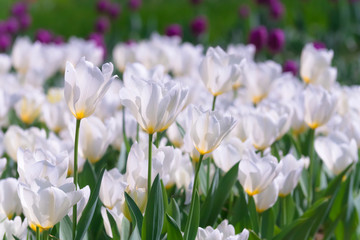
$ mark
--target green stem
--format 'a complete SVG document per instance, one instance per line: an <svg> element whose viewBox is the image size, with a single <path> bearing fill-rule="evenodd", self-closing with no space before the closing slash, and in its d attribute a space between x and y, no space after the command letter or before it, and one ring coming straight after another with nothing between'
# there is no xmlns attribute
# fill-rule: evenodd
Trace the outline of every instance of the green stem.
<svg viewBox="0 0 360 240"><path fill-rule="evenodd" d="M137 122L136 136L136 140L139 144L139 136L140 126Z"/></svg>
<svg viewBox="0 0 360 240"><path fill-rule="evenodd" d="M262 213L258 213L259 221L259 237L261 238L262 237L262 233L263 219Z"/></svg>
<svg viewBox="0 0 360 240"><path fill-rule="evenodd" d="M155 145L158 149L159 145L161 138L162 132L158 132L156 135Z"/></svg>
<svg viewBox="0 0 360 240"><path fill-rule="evenodd" d="M189 213L191 213L194 207L195 192L198 190L198 176L201 165L204 155L202 154L200 154L199 161L196 167L195 175L194 180L192 195L191 200L191 204Z"/></svg>
<svg viewBox="0 0 360 240"><path fill-rule="evenodd" d="M44 230L43 233L43 240L49 240L49 230Z"/></svg>
<svg viewBox="0 0 360 240"><path fill-rule="evenodd" d="M75 189L77 189L78 181L78 149L79 135L80 125L81 119L77 119L76 122L75 142L74 149L74 181ZM75 239L76 228L77 222L77 205L76 203L73 207L73 229L72 235L73 233L73 239Z"/></svg>
<svg viewBox="0 0 360 240"><path fill-rule="evenodd" d="M281 214L280 222L280 226L283 227L287 225L287 220L286 203L286 197L280 197Z"/></svg>
<svg viewBox="0 0 360 240"><path fill-rule="evenodd" d="M310 160L309 173L309 177L308 182L309 180L308 189L308 200L307 198L308 208L309 208L312 203L313 193L313 184L314 172L315 156L314 145L315 131L314 129L310 129L309 136L309 140L308 145L309 143L308 150L310 152L308 152Z"/></svg>
<svg viewBox="0 0 360 240"><path fill-rule="evenodd" d="M41 239L40 236L40 230L38 226L36 228L36 240L40 240Z"/></svg>
<svg viewBox="0 0 360 240"><path fill-rule="evenodd" d="M148 197L149 197L151 186L152 181L151 178L152 162L152 142L153 134L149 134L148 151Z"/></svg>
<svg viewBox="0 0 360 240"><path fill-rule="evenodd" d="M217 96L213 96L212 109L213 112L215 109L216 100Z"/></svg>
<svg viewBox="0 0 360 240"><path fill-rule="evenodd" d="M207 167L207 183L206 187L207 186L206 190L208 191L210 187L210 166L211 162L210 158L208 158Z"/></svg>
<svg viewBox="0 0 360 240"><path fill-rule="evenodd" d="M126 128L125 113L125 108L123 108L122 111L122 125L123 129L122 130L123 138L126 148L128 154L130 150L130 146L126 133Z"/></svg>

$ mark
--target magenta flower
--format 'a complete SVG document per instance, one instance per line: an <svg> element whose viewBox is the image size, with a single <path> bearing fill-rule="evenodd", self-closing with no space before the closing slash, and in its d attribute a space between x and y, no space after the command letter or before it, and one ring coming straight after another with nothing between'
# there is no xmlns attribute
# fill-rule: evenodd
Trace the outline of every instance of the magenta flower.
<svg viewBox="0 0 360 240"><path fill-rule="evenodd" d="M142 0L129 0L128 5L131 10L134 11L138 10L141 6L142 4Z"/></svg>
<svg viewBox="0 0 360 240"><path fill-rule="evenodd" d="M298 66L297 62L296 62L292 60L288 60L284 63L283 68L283 72L291 72L295 77L297 74L298 70Z"/></svg>
<svg viewBox="0 0 360 240"><path fill-rule="evenodd" d="M20 27L20 29L25 30L31 25L32 21L32 19L30 15L29 14L25 14L23 15L18 18Z"/></svg>
<svg viewBox="0 0 360 240"><path fill-rule="evenodd" d="M18 32L20 25L19 27L19 23L18 20L14 17L9 18L6 22L6 31L10 34L14 34Z"/></svg>
<svg viewBox="0 0 360 240"><path fill-rule="evenodd" d="M249 17L250 13L250 9L248 5L244 4L240 6L238 10L238 13L241 18L245 19Z"/></svg>
<svg viewBox="0 0 360 240"><path fill-rule="evenodd" d="M107 17L102 17L98 18L95 24L95 31L99 33L104 33L109 30L110 24L110 23Z"/></svg>
<svg viewBox="0 0 360 240"><path fill-rule="evenodd" d="M259 27L252 29L250 33L249 39L249 43L255 45L257 51L261 50L266 44L267 42L268 34L267 29L263 26L259 26Z"/></svg>
<svg viewBox="0 0 360 240"><path fill-rule="evenodd" d="M281 19L284 14L284 7L282 3L278 0L271 0L270 3L269 9L270 11L270 15L275 19Z"/></svg>
<svg viewBox="0 0 360 240"><path fill-rule="evenodd" d="M271 31L268 38L268 45L269 49L272 53L276 53L280 52L283 48L285 43L285 35L282 29L275 29Z"/></svg>
<svg viewBox="0 0 360 240"><path fill-rule="evenodd" d="M206 32L208 23L207 20L208 19L204 16L199 16L197 17L191 21L190 25L192 33L197 36L198 36Z"/></svg>
<svg viewBox="0 0 360 240"><path fill-rule="evenodd" d="M121 8L119 4L115 3L111 4L111 5L108 10L108 13L112 19L116 19L119 15L121 11Z"/></svg>
<svg viewBox="0 0 360 240"><path fill-rule="evenodd" d="M5 34L0 34L0 51L5 51L10 47L11 43L11 36L9 34L3 33Z"/></svg>
<svg viewBox="0 0 360 240"><path fill-rule="evenodd" d="M20 17L25 14L27 14L27 4L24 2L19 2L15 3L12 7L11 12L14 16Z"/></svg>
<svg viewBox="0 0 360 240"><path fill-rule="evenodd" d="M107 0L99 0L96 4L97 11L102 12L107 12L111 6L110 2Z"/></svg>
<svg viewBox="0 0 360 240"><path fill-rule="evenodd" d="M48 44L49 43L52 41L52 36L51 32L50 32L47 30L43 29L39 29L36 34L36 40L42 43Z"/></svg>
<svg viewBox="0 0 360 240"><path fill-rule="evenodd" d="M317 41L313 42L313 45L315 49L325 49L326 47L325 43Z"/></svg>
<svg viewBox="0 0 360 240"><path fill-rule="evenodd" d="M165 32L166 35L171 37L173 36L177 36L182 37L182 29L181 25L177 24L173 24L169 25L166 29Z"/></svg>

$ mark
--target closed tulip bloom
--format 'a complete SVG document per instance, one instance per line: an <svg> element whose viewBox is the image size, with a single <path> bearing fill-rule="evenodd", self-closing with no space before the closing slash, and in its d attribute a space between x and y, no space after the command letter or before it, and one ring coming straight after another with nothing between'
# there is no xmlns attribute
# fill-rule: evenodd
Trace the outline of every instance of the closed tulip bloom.
<svg viewBox="0 0 360 240"><path fill-rule="evenodd" d="M75 67L70 61L66 63L64 93L65 99L71 112L78 120L90 116L94 112L97 105L108 89L113 79L118 76L111 76L113 71L113 66L110 62L103 65L101 70L90 62L86 61L84 56L82 57Z"/></svg>
<svg viewBox="0 0 360 240"><path fill-rule="evenodd" d="M356 143L354 139L349 140L343 133L339 132L335 132L326 137L320 137L316 138L315 143L315 149L317 153L327 167L333 173L336 175L340 173L347 168L350 164L358 161L357 147Z"/></svg>
<svg viewBox="0 0 360 240"><path fill-rule="evenodd" d="M252 152L249 157L244 159L240 161L238 178L246 193L251 196L258 194L265 190L272 182L274 178L278 175L280 168L278 165L277 159L275 157L271 156L260 157L253 152Z"/></svg>
<svg viewBox="0 0 360 240"><path fill-rule="evenodd" d="M211 152L217 148L220 144L223 139L232 129L235 125L236 122L233 117L223 115L217 111L208 111L195 107L194 106L192 115L193 117L192 124L190 132L191 138L195 147L199 153L203 155Z"/></svg>
<svg viewBox="0 0 360 240"><path fill-rule="evenodd" d="M249 63L244 74L246 82L245 84L246 86L247 92L252 102L256 104L260 102L267 97L271 88L272 83L281 75L281 66L273 61L268 61L261 63Z"/></svg>
<svg viewBox="0 0 360 240"><path fill-rule="evenodd" d="M18 187L18 193L23 209L23 214L27 217L30 227L34 230L38 227L42 230L47 230L51 228L67 215L70 210L75 204L81 200L82 196L82 191L75 191L75 186L72 182L58 187L52 186L49 182L36 181L36 186L35 184L31 187L21 182Z"/></svg>
<svg viewBox="0 0 360 240"><path fill-rule="evenodd" d="M336 97L321 87L315 87L309 86L304 92L304 105L305 113L304 120L310 128L315 129L327 123L333 115L335 111L336 105Z"/></svg>
<svg viewBox="0 0 360 240"><path fill-rule="evenodd" d="M37 143L38 142L34 140L38 138L46 139L46 132L37 128L33 127L29 129L25 130L24 130L19 127L15 125L11 125L8 129L4 136L4 142L5 152L15 161L17 161L17 152L19 147L30 149L34 149Z"/></svg>
<svg viewBox="0 0 360 240"><path fill-rule="evenodd" d="M240 75L242 71L241 68L245 61L245 59L238 55L232 54L228 54L219 47L213 48L211 47L207 50L206 55L200 65L200 72L201 78L205 86L210 92L213 96L217 96L222 94L231 90L236 80L240 78Z"/></svg>
<svg viewBox="0 0 360 240"><path fill-rule="evenodd" d="M288 154L280 161L281 169L278 176L277 176L275 180L277 184L279 187L279 195L280 197L284 197L292 192L292 191L297 185L299 181L301 174L302 170L308 166L309 164L309 159L307 158L301 158L300 160L296 160L294 156L290 154Z"/></svg>
<svg viewBox="0 0 360 240"><path fill-rule="evenodd" d="M246 118L243 122L244 130L245 128L246 135L255 148L259 150L264 150L272 145L277 139L279 137L288 117L288 114L279 115L274 113L275 117L270 113L263 111L256 111L246 116Z"/></svg>
<svg viewBox="0 0 360 240"><path fill-rule="evenodd" d="M301 54L300 69L300 75L304 82L309 84L320 85L328 89L331 87L336 80L337 72L336 68L330 67L333 56L333 51L325 49L316 49L313 44L307 44L304 48Z"/></svg>
<svg viewBox="0 0 360 240"><path fill-rule="evenodd" d="M261 213L272 207L276 202L278 197L279 189L279 187L275 181L272 181L268 187L265 190L258 194L254 195L254 199L257 213L258 212Z"/></svg>
<svg viewBox="0 0 360 240"><path fill-rule="evenodd" d="M17 179L13 178L8 178L0 180L0 192L3 194L0 194L0 215L5 215L8 219L12 219L14 215L20 215L22 211L22 206L21 208L20 200L17 193L18 181Z"/></svg>
<svg viewBox="0 0 360 240"><path fill-rule="evenodd" d="M171 80L159 79L159 76L154 76L149 79L144 79L139 76L131 75L133 79L126 82L125 83L125 87L120 90L120 97L122 100L122 104L129 109L131 113L145 132L152 134L156 132L160 132L168 128L175 120L178 114L183 110L187 103L188 89L184 89L176 82ZM131 81L131 86L126 84L126 83Z"/></svg>
<svg viewBox="0 0 360 240"><path fill-rule="evenodd" d="M114 209L115 205L119 203L122 204L125 200L124 192L128 184L126 183L125 178L119 171L118 169L114 168L109 171L105 170L102 180L100 188L99 196L102 202L105 206L105 207L109 209Z"/></svg>
<svg viewBox="0 0 360 240"><path fill-rule="evenodd" d="M27 232L28 223L26 217L23 222L20 216L16 216L13 220L9 219L5 219L4 221L0 223L0 238L3 239L6 235L5 239L10 240L14 240L15 238L21 240L26 240L27 238ZM1 229L1 225L3 225L3 229Z"/></svg>
<svg viewBox="0 0 360 240"><path fill-rule="evenodd" d="M79 151L84 158L89 160L93 164L100 160L105 153L108 147L115 137L114 133L115 129L115 124L114 119L110 120L105 125L98 117L92 116L82 122L80 129Z"/></svg>

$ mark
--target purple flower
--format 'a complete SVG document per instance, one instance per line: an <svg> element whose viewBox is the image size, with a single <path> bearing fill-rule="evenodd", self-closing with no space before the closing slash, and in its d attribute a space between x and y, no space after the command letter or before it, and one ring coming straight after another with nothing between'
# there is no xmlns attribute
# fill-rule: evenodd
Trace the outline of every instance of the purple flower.
<svg viewBox="0 0 360 240"><path fill-rule="evenodd" d="M21 16L20 16L18 20L19 20L20 29L25 30L31 25L32 21L32 19L30 15L29 14L25 14Z"/></svg>
<svg viewBox="0 0 360 240"><path fill-rule="evenodd" d="M245 5L241 5L238 10L238 13L241 18L245 19L249 17L250 13L250 9L248 5L244 4Z"/></svg>
<svg viewBox="0 0 360 240"><path fill-rule="evenodd" d="M52 41L52 36L51 32L50 32L47 30L43 29L39 29L36 34L36 40L42 43L48 44L49 43Z"/></svg>
<svg viewBox="0 0 360 240"><path fill-rule="evenodd" d="M270 4L270 0L256 0L257 3L261 5L266 5Z"/></svg>
<svg viewBox="0 0 360 240"><path fill-rule="evenodd" d="M111 5L108 10L108 13L112 19L116 19L119 16L121 9L120 5L116 3L115 3L111 4Z"/></svg>
<svg viewBox="0 0 360 240"><path fill-rule="evenodd" d="M266 44L268 35L267 30L264 26L259 26L259 27L252 29L250 33L249 39L249 43L255 45L257 51L261 50Z"/></svg>
<svg viewBox="0 0 360 240"><path fill-rule="evenodd" d="M7 33L6 26L6 22L2 21L0 23L0 34Z"/></svg>
<svg viewBox="0 0 360 240"><path fill-rule="evenodd" d="M110 7L110 2L107 0L100 0L96 3L96 7L99 12L107 12Z"/></svg>
<svg viewBox="0 0 360 240"><path fill-rule="evenodd" d="M9 18L6 22L6 31L10 34L14 34L18 32L19 28L19 24L18 20L14 17Z"/></svg>
<svg viewBox="0 0 360 240"><path fill-rule="evenodd" d="M282 29L275 29L271 31L268 38L268 45L269 49L272 53L276 53L281 51L283 49L285 42L285 35Z"/></svg>
<svg viewBox="0 0 360 240"><path fill-rule="evenodd" d="M142 1L140 0L129 0L128 4L129 8L133 11L135 11L139 9L142 3Z"/></svg>
<svg viewBox="0 0 360 240"><path fill-rule="evenodd" d="M279 19L283 16L284 12L284 7L282 3L278 0L271 0L270 3L269 9L270 11L270 15L275 19Z"/></svg>
<svg viewBox="0 0 360 240"><path fill-rule="evenodd" d="M191 4L195 5L199 5L203 0L190 0Z"/></svg>
<svg viewBox="0 0 360 240"><path fill-rule="evenodd" d="M95 24L95 31L99 33L104 33L109 30L110 24L110 23L107 17L102 17L98 18Z"/></svg>
<svg viewBox="0 0 360 240"><path fill-rule="evenodd" d="M173 36L177 36L182 37L182 27L178 24L172 24L170 25L166 28L165 33L166 35L171 37Z"/></svg>
<svg viewBox="0 0 360 240"><path fill-rule="evenodd" d="M96 45L96 46L100 47L103 51L103 58L105 58L107 53L107 51L105 43L104 36L102 34L98 33L94 32L96 33L91 33L89 37L89 40L93 41Z"/></svg>
<svg viewBox="0 0 360 240"><path fill-rule="evenodd" d="M27 14L27 4L24 2L19 2L15 3L12 7L11 12L14 16L20 17L25 14Z"/></svg>
<svg viewBox="0 0 360 240"><path fill-rule="evenodd" d="M198 36L204 33L207 29L207 24L208 26L207 20L205 16L199 16L197 17L191 21L190 25L192 33L197 36Z"/></svg>
<svg viewBox="0 0 360 240"><path fill-rule="evenodd" d="M322 42L317 41L313 42L313 45L315 49L325 49L326 47L326 45Z"/></svg>
<svg viewBox="0 0 360 240"><path fill-rule="evenodd" d="M54 37L52 41L57 45L62 45L64 42L64 40L62 36L58 36Z"/></svg>
<svg viewBox="0 0 360 240"><path fill-rule="evenodd" d="M298 66L297 62L296 62L292 60L288 60L284 63L283 68L283 72L291 72L295 77L297 74L298 70Z"/></svg>
<svg viewBox="0 0 360 240"><path fill-rule="evenodd" d="M11 43L11 36L9 34L3 33L5 34L0 34L0 51L5 51L10 47Z"/></svg>

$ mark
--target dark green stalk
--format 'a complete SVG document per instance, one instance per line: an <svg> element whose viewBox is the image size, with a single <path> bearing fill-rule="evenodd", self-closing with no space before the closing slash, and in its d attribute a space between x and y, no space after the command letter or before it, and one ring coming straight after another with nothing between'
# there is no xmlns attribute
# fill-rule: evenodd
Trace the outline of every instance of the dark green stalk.
<svg viewBox="0 0 360 240"><path fill-rule="evenodd" d="M80 125L81 119L77 119L76 122L75 142L74 149L74 168L73 166L74 172L74 181L75 189L77 189L78 181L78 149L79 135ZM76 203L73 207L73 239L75 239L76 228L77 224L77 205Z"/></svg>
<svg viewBox="0 0 360 240"><path fill-rule="evenodd" d="M212 109L213 112L215 109L216 100L217 96L213 96Z"/></svg>
<svg viewBox="0 0 360 240"><path fill-rule="evenodd" d="M148 197L149 197L151 186L152 181L151 178L152 162L152 142L153 134L149 134L148 151Z"/></svg>

